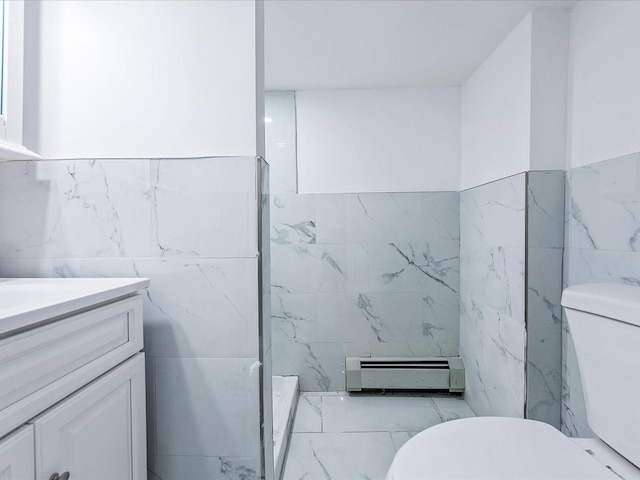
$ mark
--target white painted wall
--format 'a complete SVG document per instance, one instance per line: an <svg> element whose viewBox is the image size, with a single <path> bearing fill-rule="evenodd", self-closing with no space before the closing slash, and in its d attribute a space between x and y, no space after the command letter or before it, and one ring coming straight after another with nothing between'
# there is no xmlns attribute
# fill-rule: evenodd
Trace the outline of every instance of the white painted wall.
<svg viewBox="0 0 640 480"><path fill-rule="evenodd" d="M460 166L460 96L458 87L436 88L317 90L296 91L298 148L298 193L388 192L415 191L437 191L458 190Z"/></svg>
<svg viewBox="0 0 640 480"><path fill-rule="evenodd" d="M266 159L269 165L270 194L297 194L296 130L296 116L295 95L293 91L277 91L265 93L265 105Z"/></svg>
<svg viewBox="0 0 640 480"><path fill-rule="evenodd" d="M184 2L180 1L43 1L27 2L26 23L27 37L25 75L25 144L34 150L50 158L171 157L253 155L262 151L258 121L262 124L262 116L255 113L259 104L262 39L256 25L260 23L260 7L253 1Z"/></svg>
<svg viewBox="0 0 640 480"><path fill-rule="evenodd" d="M505 39L492 54L462 86L461 169L461 189L466 189L529 170L564 169L566 164L566 119L569 35L569 10L541 9L529 13Z"/></svg>
<svg viewBox="0 0 640 480"><path fill-rule="evenodd" d="M532 13L531 79L531 120L530 161L529 170L564 170L566 165L567 139L567 100L570 14L569 10L537 10Z"/></svg>
<svg viewBox="0 0 640 480"><path fill-rule="evenodd" d="M528 170L529 166L531 117L531 60L532 18L529 13L505 39L490 56L462 86L461 129L461 189L471 188L494 180Z"/></svg>
<svg viewBox="0 0 640 480"><path fill-rule="evenodd" d="M640 151L640 65L638 61L640 49L640 1L607 1L580 2L572 11L570 44L571 54L570 68L569 145L569 167L575 167Z"/></svg>

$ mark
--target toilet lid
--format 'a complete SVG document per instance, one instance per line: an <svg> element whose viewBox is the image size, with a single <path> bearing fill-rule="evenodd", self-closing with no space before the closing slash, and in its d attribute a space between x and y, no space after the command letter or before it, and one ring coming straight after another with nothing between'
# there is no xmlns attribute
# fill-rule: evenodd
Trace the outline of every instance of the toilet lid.
<svg viewBox="0 0 640 480"><path fill-rule="evenodd" d="M399 450L387 475L387 480L449 479L581 479L621 479L553 427L539 421L499 417L478 417L452 421L431 427L412 438Z"/></svg>

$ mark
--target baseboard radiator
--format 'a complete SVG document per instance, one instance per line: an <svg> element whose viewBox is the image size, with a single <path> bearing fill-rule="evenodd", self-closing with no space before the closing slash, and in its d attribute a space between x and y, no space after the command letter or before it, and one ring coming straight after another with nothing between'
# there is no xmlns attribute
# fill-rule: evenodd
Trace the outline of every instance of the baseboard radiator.
<svg viewBox="0 0 640 480"><path fill-rule="evenodd" d="M348 392L357 392L373 390L434 391L456 393L464 393L465 383L465 375L463 363L461 357L346 357L345 362L346 385Z"/></svg>

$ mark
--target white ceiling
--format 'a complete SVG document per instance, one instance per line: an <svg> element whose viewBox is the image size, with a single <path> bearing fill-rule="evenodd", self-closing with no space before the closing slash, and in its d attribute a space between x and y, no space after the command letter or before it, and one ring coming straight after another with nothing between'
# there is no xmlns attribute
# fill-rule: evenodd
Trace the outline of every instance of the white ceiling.
<svg viewBox="0 0 640 480"><path fill-rule="evenodd" d="M424 0L265 0L265 68L266 86L268 90L291 89L358 88L436 86L459 85L480 65L526 14L533 8L571 8L577 1L537 0L452 0L446 1Z"/></svg>

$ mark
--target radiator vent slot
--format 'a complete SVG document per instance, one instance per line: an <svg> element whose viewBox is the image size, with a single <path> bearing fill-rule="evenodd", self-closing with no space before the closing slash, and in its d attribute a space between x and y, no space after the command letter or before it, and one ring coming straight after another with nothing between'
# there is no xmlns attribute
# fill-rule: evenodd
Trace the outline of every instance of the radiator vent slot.
<svg viewBox="0 0 640 480"><path fill-rule="evenodd" d="M345 368L347 391L353 392L373 390L447 391L453 393L464 393L465 381L464 368L461 357L348 357L345 360Z"/></svg>

